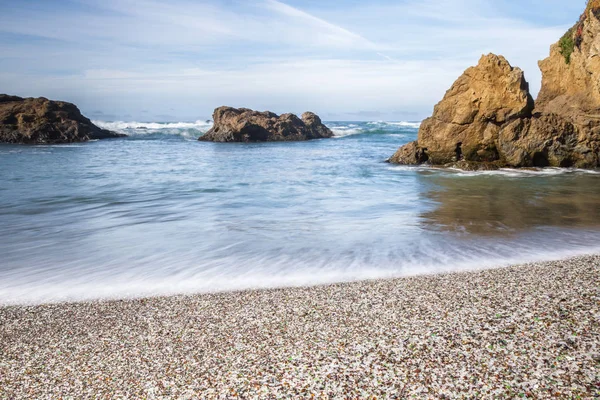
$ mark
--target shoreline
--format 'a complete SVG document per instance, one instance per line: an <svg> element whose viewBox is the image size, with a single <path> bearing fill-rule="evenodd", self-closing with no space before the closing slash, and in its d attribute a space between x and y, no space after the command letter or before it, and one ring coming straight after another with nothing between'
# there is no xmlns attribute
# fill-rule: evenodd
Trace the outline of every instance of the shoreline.
<svg viewBox="0 0 600 400"><path fill-rule="evenodd" d="M268 291L320 288L332 286L366 283L374 283L382 281L392 281L422 277L431 277L469 273L475 273L493 270L517 267L525 265L565 261L578 258L600 256L600 252L595 246L585 251L557 254L539 259L516 261L506 261L490 264L481 260L471 263L444 267L431 271L432 266L426 267L411 268L400 273L387 272L380 274L352 277L346 279L334 278L304 281L299 277L279 283L270 282L266 284L255 285L243 285L221 286L217 284L217 289L208 289L192 290L189 286L165 291L159 290L155 291L151 290L130 292L122 291L104 295L98 294L82 297L78 294L67 296L46 296L42 298L30 299L22 299L22 294L16 294L21 300L6 301L6 292L0 298L0 309L12 307L20 308L24 307L31 308L46 306L107 303L115 302L192 297ZM301 283L292 283L299 278Z"/></svg>
<svg viewBox="0 0 600 400"><path fill-rule="evenodd" d="M273 398L278 396L332 398L377 396L387 398L450 398L470 396L591 398L600 394L600 254L555 261L534 263L499 268L282 289L265 289L121 300L109 300L24 306L0 306L0 398L60 397L94 397Z"/></svg>

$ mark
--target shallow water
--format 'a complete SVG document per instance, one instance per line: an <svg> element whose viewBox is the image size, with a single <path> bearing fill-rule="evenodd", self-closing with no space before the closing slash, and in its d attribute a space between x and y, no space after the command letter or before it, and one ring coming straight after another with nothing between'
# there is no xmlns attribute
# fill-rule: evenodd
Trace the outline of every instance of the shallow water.
<svg viewBox="0 0 600 400"><path fill-rule="evenodd" d="M420 167L393 166L383 162L402 144L415 139L418 123L330 123L338 138L297 143L225 144L204 143L194 140L211 125L200 121L174 124L102 123L106 127L130 134L130 138L69 145L41 146L0 145L0 303L7 304L122 297L313 284L487 267L595 252L600 250L600 172L550 169L539 171L504 171L473 173Z"/></svg>

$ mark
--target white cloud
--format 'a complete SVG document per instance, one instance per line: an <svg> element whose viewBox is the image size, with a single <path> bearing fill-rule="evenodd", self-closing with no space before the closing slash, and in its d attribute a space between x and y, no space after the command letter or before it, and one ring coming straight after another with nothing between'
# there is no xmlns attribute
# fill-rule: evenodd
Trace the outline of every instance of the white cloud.
<svg viewBox="0 0 600 400"><path fill-rule="evenodd" d="M84 109L104 111L108 114L134 114L146 109L157 115L172 107L182 118L206 116L218 105L231 104L280 111L303 111L307 109L333 114L351 113L361 110L378 110L391 117L395 109L427 116L445 91L462 71L476 62L482 53L493 52L505 55L511 63L524 69L534 92L539 88L540 76L536 61L547 55L549 45L557 39L565 28L536 24L505 14L501 3L483 0L406 0L395 4L371 2L336 9L295 7L279 0L263 0L257 3L178 0L163 2L152 0L78 0L85 7L73 9L44 8L34 12L16 2L0 15L0 40L3 32L47 38L43 40L0 41L3 62L0 66L0 85L4 90L18 94L58 97L80 103Z"/></svg>
<svg viewBox="0 0 600 400"><path fill-rule="evenodd" d="M77 100L84 109L98 109L98 105L92 105L88 99L96 99L104 105L103 111L112 114L118 114L120 108L131 102L135 105L135 99L143 99L138 108L150 109L156 114L161 107L166 107L161 101L175 99L181 103L177 108L177 112L196 118L208 117L214 107L221 105L245 106L249 104L260 109L269 109L279 112L293 111L298 113L308 110L332 114L340 114L365 109L382 111L392 118L394 110L404 110L408 113L414 113L424 109L431 112L430 106L443 94L443 90L432 90L431 87L443 88L447 82L457 77L462 67L456 64L446 63L433 67L422 61L391 63L383 61L313 60L299 59L276 63L250 65L245 69L225 70L187 69L166 71L161 70L151 71L88 70L81 76L37 79L33 85L50 92L77 93L77 88L86 87L86 96ZM32 90L27 83L21 82L17 86ZM155 103L156 93L160 93L159 101ZM424 88L421 82L428 82L428 87ZM357 109L357 103L365 106ZM403 119L399 116L393 119Z"/></svg>

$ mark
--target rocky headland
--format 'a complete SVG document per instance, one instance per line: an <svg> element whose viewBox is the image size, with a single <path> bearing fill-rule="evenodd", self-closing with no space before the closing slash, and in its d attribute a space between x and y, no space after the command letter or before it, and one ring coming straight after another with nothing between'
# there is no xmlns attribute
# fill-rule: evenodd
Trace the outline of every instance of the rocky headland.
<svg viewBox="0 0 600 400"><path fill-rule="evenodd" d="M491 54L482 57L477 66L469 68L452 86L435 108L432 116L423 121L416 141L403 146L388 160L392 163L410 165L427 163L432 165L473 169L495 169L503 167L561 167L596 168L600 166L600 0L591 0L576 25L551 47L550 56L539 63L542 74L542 87L537 99L533 100L522 70L512 66L504 57Z"/></svg>
<svg viewBox="0 0 600 400"><path fill-rule="evenodd" d="M82 115L80 111L74 104L66 102L49 100L45 98L23 98L15 96L0 94L0 142L20 144L50 144L80 142L96 139L103 139L127 136L96 127L89 119Z"/></svg>
<svg viewBox="0 0 600 400"><path fill-rule="evenodd" d="M323 124L318 116L310 112L304 113L301 118L289 113L280 116L269 111L261 112L243 108L221 107L215 110L213 115L214 125L207 133L198 139L202 141L223 142L256 142L279 141L301 141L333 137L332 131Z"/></svg>

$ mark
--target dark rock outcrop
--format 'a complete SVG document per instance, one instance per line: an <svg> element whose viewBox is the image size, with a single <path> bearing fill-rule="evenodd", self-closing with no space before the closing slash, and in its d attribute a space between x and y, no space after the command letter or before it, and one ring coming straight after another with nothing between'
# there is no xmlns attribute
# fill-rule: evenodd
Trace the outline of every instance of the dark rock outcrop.
<svg viewBox="0 0 600 400"><path fill-rule="evenodd" d="M207 133L198 139L202 141L225 142L255 142L278 141L300 141L324 138L331 138L333 134L330 129L323 125L319 117L311 112L304 113L301 119L293 114L284 114L279 116L271 112L259 112L244 108L220 107L215 110L213 116L214 125Z"/></svg>
<svg viewBox="0 0 600 400"><path fill-rule="evenodd" d="M520 69L511 67L503 57L492 54L482 57L478 66L470 68L457 80L441 102L435 107L433 116L424 121L420 128L417 141L404 146L388 161L400 164L417 164L424 163L470 169L484 169L504 167L563 167L596 168L600 165L600 1L594 0L589 2L586 10L575 27L569 31L561 41L551 47L550 57L539 62L543 78L540 94L534 104L529 93L528 85ZM565 41L572 44L572 49L565 45Z"/></svg>
<svg viewBox="0 0 600 400"><path fill-rule="evenodd" d="M75 105L67 102L49 100L45 98L25 98L0 94L0 142L23 144L47 144L81 142L93 139L101 139L121 137L126 135L119 134L102 129L93 124L88 118L84 117Z"/></svg>

